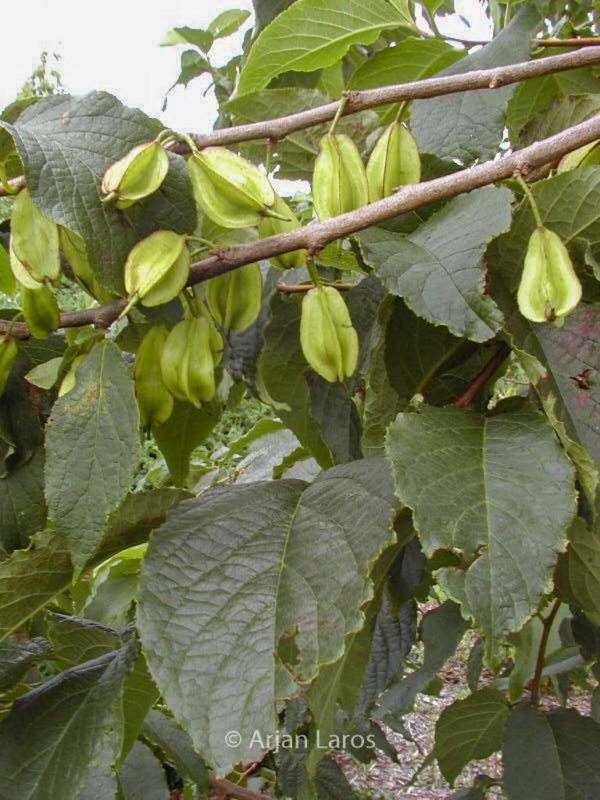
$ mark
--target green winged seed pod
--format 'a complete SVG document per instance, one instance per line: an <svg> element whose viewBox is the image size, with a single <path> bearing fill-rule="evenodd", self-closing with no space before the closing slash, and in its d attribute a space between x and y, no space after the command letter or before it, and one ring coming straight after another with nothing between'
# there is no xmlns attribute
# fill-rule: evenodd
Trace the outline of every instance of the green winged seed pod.
<svg viewBox="0 0 600 800"><path fill-rule="evenodd" d="M210 281L206 283L198 284L192 287L193 297L193 305L195 312L195 316L206 319L209 327L209 340L215 366L218 366L222 360L224 349L224 345L222 337L216 326L212 313L208 310L206 302L207 287Z"/></svg>
<svg viewBox="0 0 600 800"><path fill-rule="evenodd" d="M275 201L275 193L266 175L262 173L250 162L224 148L218 147L208 147L201 151L195 151L187 162L194 190L196 201L206 215L217 224L228 229L246 228L258 225L263 217L271 214Z"/></svg>
<svg viewBox="0 0 600 800"><path fill-rule="evenodd" d="M393 194L394 190L400 186L419 182L421 175L421 164L417 145L411 133L405 126L397 121L388 126L376 143L368 162L366 169L369 191L369 201L374 202Z"/></svg>
<svg viewBox="0 0 600 800"><path fill-rule="evenodd" d="M296 216L283 199L276 195L275 203L273 209L278 215L278 217L264 217L258 226L260 238L265 238L275 235L289 232L300 228L301 224ZM269 260L273 266L283 269L287 269L298 268L304 266L306 262L305 252L302 249L288 253L286 253L271 257Z"/></svg>
<svg viewBox="0 0 600 800"><path fill-rule="evenodd" d="M124 277L129 303L124 313L139 300L147 307L161 305L173 299L182 291L188 278L190 265L190 255L186 245L186 236L170 231L157 231L136 244L130 252L125 265Z"/></svg>
<svg viewBox="0 0 600 800"><path fill-rule="evenodd" d="M140 413L141 424L144 429L158 426L167 420L171 415L174 405L173 395L168 391L163 381L161 359L164 346L168 336L167 328L163 325L157 325L152 327L144 337L137 350L134 372L135 391Z"/></svg>
<svg viewBox="0 0 600 800"><path fill-rule="evenodd" d="M164 148L155 141L137 145L122 158L107 169L102 180L102 191L106 196L102 202L113 202L118 209L125 209L149 196L159 189L167 174L169 167L168 155Z"/></svg>
<svg viewBox="0 0 600 800"><path fill-rule="evenodd" d="M50 333L58 328L60 324L60 311L52 289L48 285L43 285L39 288L33 289L22 287L21 292L21 302L24 319L31 333L35 338L44 339L48 337Z"/></svg>
<svg viewBox="0 0 600 800"><path fill-rule="evenodd" d="M358 336L352 324L346 303L337 289L325 286L312 288L304 297L302 303L300 334L301 348L308 363L318 374L331 383L343 381L355 372L358 359Z"/></svg>
<svg viewBox="0 0 600 800"><path fill-rule="evenodd" d="M540 225L532 234L529 240L524 267L517 295L519 310L524 317L533 322L546 322L564 316L573 311L581 299L582 287L573 267L568 251L557 234Z"/></svg>
<svg viewBox="0 0 600 800"><path fill-rule="evenodd" d="M325 220L367 205L369 201L369 193L365 168L357 148L352 140L347 135L327 133L321 140L313 174L312 192L315 210L319 219Z"/></svg>
<svg viewBox="0 0 600 800"><path fill-rule="evenodd" d="M61 272L58 227L55 223L43 216L31 199L27 189L23 189L17 196L14 203L11 220L10 259L13 272L18 281L29 288L35 288L46 281L58 282Z"/></svg>
<svg viewBox="0 0 600 800"><path fill-rule="evenodd" d="M162 376L165 385L174 397L182 401L191 403L198 408L202 402L209 402L215 395L214 359L211 344L211 338L209 321L202 317L192 317L179 322L170 332L164 344L161 357Z"/></svg>
<svg viewBox="0 0 600 800"><path fill-rule="evenodd" d="M80 235L64 227L59 226L59 239L62 252L68 262L79 285L89 294L101 303L109 303L115 296L102 287L91 269L84 240Z"/></svg>
<svg viewBox="0 0 600 800"><path fill-rule="evenodd" d="M0 337L0 397L4 394L12 366L17 356L17 345L14 339L8 336Z"/></svg>
<svg viewBox="0 0 600 800"><path fill-rule="evenodd" d="M226 334L231 330L238 332L244 331L253 324L259 314L262 302L262 278L259 265L255 262L213 278L208 282L206 290L206 299L210 310L218 324L222 326Z"/></svg>

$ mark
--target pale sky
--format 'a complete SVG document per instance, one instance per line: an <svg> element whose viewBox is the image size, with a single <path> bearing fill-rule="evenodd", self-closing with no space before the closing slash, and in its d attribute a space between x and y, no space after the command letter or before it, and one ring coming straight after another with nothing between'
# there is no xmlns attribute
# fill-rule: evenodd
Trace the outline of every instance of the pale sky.
<svg viewBox="0 0 600 800"><path fill-rule="evenodd" d="M62 58L60 68L65 88L71 94L83 94L93 89L104 89L116 95L126 105L139 108L179 131L210 131L218 110L212 97L202 97L208 83L207 78L195 79L187 89L178 86L169 96L167 112L160 113L164 94L179 74L179 60L183 47L159 47L168 29L184 26L203 28L222 10L234 8L252 10L251 0L104 0L96 3L73 0L4 0L2 34L0 48L0 109L8 104L38 63L41 51L59 52ZM216 64L222 64L238 52L243 33L252 24L252 16L239 34L216 43L213 48Z"/></svg>
<svg viewBox="0 0 600 800"><path fill-rule="evenodd" d="M60 69L66 91L73 94L83 94L93 89L104 89L114 94L126 105L140 108L180 132L205 132L211 130L217 114L217 106L211 94L202 96L208 84L208 77L193 80L186 90L178 86L170 95L166 113L161 112L164 94L179 74L179 59L184 47L159 47L168 29L183 26L203 28L222 10L234 8L252 10L251 0L104 0L94 4L80 0L3 0L2 33L0 48L0 109L12 101L18 90L37 65L42 51L58 52L61 56ZM467 30L456 17L440 26L446 31L476 39L487 36L485 21L478 0L457 0L457 10L474 21L471 30ZM251 16L239 33L227 39L218 41L213 48L218 66L239 52L244 31L252 25Z"/></svg>

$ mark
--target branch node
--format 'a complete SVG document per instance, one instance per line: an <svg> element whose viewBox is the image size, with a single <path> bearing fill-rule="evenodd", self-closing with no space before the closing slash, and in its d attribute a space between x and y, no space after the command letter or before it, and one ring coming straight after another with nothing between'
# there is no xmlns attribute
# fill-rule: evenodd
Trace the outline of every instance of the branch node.
<svg viewBox="0 0 600 800"><path fill-rule="evenodd" d="M495 73L491 78L488 85L489 89L496 89L502 87L505 83L505 82L501 73Z"/></svg>
<svg viewBox="0 0 600 800"><path fill-rule="evenodd" d="M350 113L349 109L360 101L361 93L356 90L344 90L342 93L342 97L346 99L346 104L345 109L343 113Z"/></svg>

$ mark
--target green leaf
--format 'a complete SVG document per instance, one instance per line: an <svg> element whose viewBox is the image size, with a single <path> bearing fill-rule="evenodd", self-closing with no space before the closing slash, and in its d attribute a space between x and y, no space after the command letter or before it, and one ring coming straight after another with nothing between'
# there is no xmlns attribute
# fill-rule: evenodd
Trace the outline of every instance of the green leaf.
<svg viewBox="0 0 600 800"><path fill-rule="evenodd" d="M157 759L148 746L139 742L135 742L132 749L123 763L119 772L119 781L123 796L130 800L165 800L170 795L163 766Z"/></svg>
<svg viewBox="0 0 600 800"><path fill-rule="evenodd" d="M401 409L400 399L391 383L385 361L387 328L394 309L394 298L388 295L381 304L378 313L377 337L374 341L370 354L368 371L365 376L365 393L362 417L363 435L361 446L363 454L367 457L384 454L385 431Z"/></svg>
<svg viewBox="0 0 600 800"><path fill-rule="evenodd" d="M324 749L318 746L319 742L328 742L336 733L338 704L350 718L365 711L385 688L390 680L398 671L402 660L412 647L415 637L416 606L409 604L401 611L397 618L392 616L388 602L383 590L391 566L397 557L400 545L386 549L375 566L372 575L375 591L375 595L365 612L366 622L362 629L347 638L344 655L334 663L323 666L305 694L319 738L311 744L307 767L312 776L324 755Z"/></svg>
<svg viewBox="0 0 600 800"><path fill-rule="evenodd" d="M5 477L0 480L0 560L14 550L25 548L31 536L45 528L47 512L44 494L44 456L42 448L38 448L32 458L12 471Z"/></svg>
<svg viewBox="0 0 600 800"><path fill-rule="evenodd" d="M116 631L89 620L55 613L47 612L46 616L47 626L47 635L52 644L55 658L64 665L71 667L100 657L119 648L121 644L120 637Z"/></svg>
<svg viewBox="0 0 600 800"><path fill-rule="evenodd" d="M588 530L583 521L579 520L572 528L565 566L570 591L578 606L594 624L600 625L600 536L597 530Z"/></svg>
<svg viewBox="0 0 600 800"><path fill-rule="evenodd" d="M323 438L331 453L336 463L344 463L361 458L360 442L362 431L359 415L355 405L345 387L338 383L332 384L317 376L310 386L310 413L322 431Z"/></svg>
<svg viewBox="0 0 600 800"><path fill-rule="evenodd" d="M4 693L21 680L36 663L50 655L52 648L50 643L40 637L35 637L22 644L10 640L0 644L0 693Z"/></svg>
<svg viewBox="0 0 600 800"><path fill-rule="evenodd" d="M357 0L297 0L292 7L280 14L259 36L253 46L240 76L237 92L239 96L257 91L267 86L274 77L288 71L308 72L334 64L341 59L353 44L373 44L382 30L399 27L406 21L400 13L382 0L373 0L366 6Z"/></svg>
<svg viewBox="0 0 600 800"><path fill-rule="evenodd" d="M219 488L178 506L164 526L154 533L144 562L138 620L151 671L168 705L192 737L197 750L219 771L228 770L234 763L261 752L260 742L252 741L252 731L275 732L274 702L293 692L294 678L307 682L315 675L319 665L337 660L344 652L344 638L364 625L362 607L374 594L368 568L381 551L394 541L392 526L394 509L388 468L382 459L368 459L337 467L321 474L307 490L299 482L277 481ZM239 746L228 747L223 736L234 729L243 737ZM237 655L252 646L252 669Z"/></svg>
<svg viewBox="0 0 600 800"><path fill-rule="evenodd" d="M451 14L455 13L455 7L454 0L424 0L423 5L426 7L430 14Z"/></svg>
<svg viewBox="0 0 600 800"><path fill-rule="evenodd" d="M487 687L462 700L457 700L451 705L443 710L436 723L435 736L435 754L444 777L451 786L467 764L474 760L484 759L502 748L505 727L510 713L510 707L504 695L496 689Z"/></svg>
<svg viewBox="0 0 600 800"><path fill-rule="evenodd" d="M159 699L159 692L150 675L144 653L140 651L132 670L124 682L121 701L122 711L122 745L119 759L121 763L133 747L143 727L145 718L152 707Z"/></svg>
<svg viewBox="0 0 600 800"><path fill-rule="evenodd" d="M572 709L543 714L523 703L513 710L508 723L503 754L505 788L511 800L595 800L600 794L600 774L598 770L598 754L600 750L600 726L591 719L580 716L578 712Z"/></svg>
<svg viewBox="0 0 600 800"><path fill-rule="evenodd" d="M257 30L261 30L271 23L274 18L290 6L296 0L252 0L256 21Z"/></svg>
<svg viewBox="0 0 600 800"><path fill-rule="evenodd" d="M157 709L152 709L144 721L143 730L144 736L157 745L175 766L179 774L186 777L195 782L201 792L208 793L208 771L204 762L193 748L190 738L177 724L172 718L166 716Z"/></svg>
<svg viewBox="0 0 600 800"><path fill-rule="evenodd" d="M574 470L556 440L546 419L536 412L528 410L500 413L488 418L454 408L423 407L419 413L400 414L389 430L386 449L393 466L397 496L414 511L414 523L427 556L442 548L460 554L466 569L443 569L438 580L448 595L462 604L464 616L472 616L485 635L488 658L495 657L501 638L506 631L517 631L537 607L541 597L549 588L557 553L564 548L567 530L575 513Z"/></svg>
<svg viewBox="0 0 600 800"><path fill-rule="evenodd" d="M0 722L0 782L5 795L30 800L77 800L84 786L94 759L101 747L103 731L111 724L113 703L120 694L123 681L131 668L138 647L132 640L120 650L63 672L17 700L8 716Z"/></svg>
<svg viewBox="0 0 600 800"><path fill-rule="evenodd" d="M63 357L56 357L42 363L35 367L26 374L25 378L31 384L39 388L50 390L57 382L63 363Z"/></svg>
<svg viewBox="0 0 600 800"><path fill-rule="evenodd" d="M191 183L182 157L169 154L170 170L161 188L144 202L121 212L113 206L100 203L100 186L103 174L110 165L120 159L136 145L154 139L161 129L159 124L138 110L128 109L109 93L94 92L79 98L62 95L45 98L26 110L12 126L5 125L14 137L24 165L28 188L32 198L43 214L83 237L92 269L104 287L123 293L123 267L128 254L135 243L155 230L171 229L181 233L192 233L196 225L196 212Z"/></svg>
<svg viewBox="0 0 600 800"><path fill-rule="evenodd" d="M121 800L119 793L117 778L113 768L114 755L112 747L113 742L110 732L103 737L102 748L99 754L94 760L94 764L91 769L83 790L77 800Z"/></svg>
<svg viewBox="0 0 600 800"><path fill-rule="evenodd" d="M198 48L204 52L208 52L213 44L214 38L212 32L202 29L195 29L186 26L174 28L167 32L164 39L161 43L161 46L170 46L184 44L191 44Z"/></svg>
<svg viewBox="0 0 600 800"><path fill-rule="evenodd" d="M188 475L190 466L190 458L194 449L205 441L212 431L219 420L220 408L215 404L205 404L199 410L188 403L176 402L173 412L168 420L157 427L153 429L153 435L169 469L174 485L180 487L184 485Z"/></svg>
<svg viewBox="0 0 600 800"><path fill-rule="evenodd" d="M70 555L63 539L51 531L34 537L28 550L17 550L7 559L0 564L0 641L4 639L13 631L21 626L34 614L45 606L54 596L68 588L72 581L73 569Z"/></svg>
<svg viewBox="0 0 600 800"><path fill-rule="evenodd" d="M96 552L91 563L98 564L125 549L147 542L151 531L163 523L171 510L179 501L190 496L188 492L167 488L133 493L127 495L121 505L109 518L106 531Z"/></svg>
<svg viewBox="0 0 600 800"><path fill-rule="evenodd" d="M567 97L561 100L556 100L550 107L533 118L520 132L516 145L521 148L532 144L541 139L546 138L596 115L600 108L600 97L596 95L584 95L580 96Z"/></svg>
<svg viewBox="0 0 600 800"><path fill-rule="evenodd" d="M427 40L410 37L399 42L393 47L388 47L377 52L354 72L350 80L349 89L362 90L415 81L429 77L444 69L464 57L463 52L438 39Z"/></svg>
<svg viewBox="0 0 600 800"><path fill-rule="evenodd" d="M372 228L362 233L359 237L364 258L374 269L389 291L402 297L415 314L436 325L446 325L455 336L464 336L475 341L484 341L493 337L501 327L502 319L497 306L485 292L485 266L483 257L488 240L509 228L512 195L508 190L486 187L454 199L408 237L378 228Z"/></svg>
<svg viewBox="0 0 600 800"><path fill-rule="evenodd" d="M539 113L545 110L557 101L569 96L590 94L598 92L598 77L594 74L593 67L583 69L571 70L520 82L509 102L507 110L507 121L511 140L516 141L523 127Z"/></svg>
<svg viewBox="0 0 600 800"><path fill-rule="evenodd" d="M116 510L130 486L137 463L139 444L138 434L139 416L131 377L117 346L108 341L96 345L78 369L76 386L56 402L47 428L46 443L46 493L50 517L64 535L73 554L76 570L80 571L100 545L110 513Z"/></svg>
<svg viewBox="0 0 600 800"><path fill-rule="evenodd" d="M264 480L272 480L282 476L285 466L301 448L295 435L281 423L272 419L262 418L250 432L232 445L227 455L228 462L236 453L247 451L245 456L235 464L236 476L236 483L246 483ZM320 470L314 459L310 459L313 478ZM310 468L307 462L306 466Z"/></svg>
<svg viewBox="0 0 600 800"><path fill-rule="evenodd" d="M180 73L175 84L187 87L190 81L210 71L210 65L206 58L194 50L186 50L181 54L180 67Z"/></svg>
<svg viewBox="0 0 600 800"><path fill-rule="evenodd" d="M420 151L433 153L441 157L459 158L466 162L491 158L495 155L502 140L505 122L504 117L506 105L515 88L508 86L493 91L485 90L472 91L423 100L418 100L411 104L411 126ZM527 60L530 53L530 42L532 33L540 22L540 18L535 8L528 5L517 12L507 27L490 43L460 60L457 64L444 71L444 75L464 74L473 70L488 69Z"/></svg>
<svg viewBox="0 0 600 800"><path fill-rule="evenodd" d="M31 364L28 354L23 355L23 347L19 345L19 354L12 368L5 391L0 398L0 479L4 478L19 466L28 462L38 450L42 440L41 413L43 409L43 401L38 392L32 392L22 378L24 373L30 368Z"/></svg>
<svg viewBox="0 0 600 800"><path fill-rule="evenodd" d="M301 307L301 300L293 297L282 297L282 293L276 292L271 301L271 318L264 330L264 346L258 364L258 388L261 399L273 407L286 426L292 430L302 445L310 451L323 468L332 467L333 461L329 448L326 446L321 428L311 415L310 408L309 368L301 350L299 334Z"/></svg>
<svg viewBox="0 0 600 800"><path fill-rule="evenodd" d="M215 39L228 37L237 31L250 15L250 11L238 9L227 9L216 16L211 22L208 27L208 31L213 35Z"/></svg>
<svg viewBox="0 0 600 800"><path fill-rule="evenodd" d="M0 292L10 296L14 295L16 291L16 282L10 266L10 261L8 253L2 244L0 242Z"/></svg>
<svg viewBox="0 0 600 800"><path fill-rule="evenodd" d="M98 622L103 625L120 630L125 628L132 620L134 603L137 598L140 572L140 554L130 554L129 558L117 558L100 572L95 579L89 596L82 611L85 617Z"/></svg>
<svg viewBox="0 0 600 800"><path fill-rule="evenodd" d="M468 626L461 615L459 606L451 601L447 601L424 615L421 625L420 638L424 646L423 663L409 675L386 691L380 699L379 707L374 714L375 718L390 721L398 718L411 710L418 693L423 692L435 677L446 661L454 653Z"/></svg>

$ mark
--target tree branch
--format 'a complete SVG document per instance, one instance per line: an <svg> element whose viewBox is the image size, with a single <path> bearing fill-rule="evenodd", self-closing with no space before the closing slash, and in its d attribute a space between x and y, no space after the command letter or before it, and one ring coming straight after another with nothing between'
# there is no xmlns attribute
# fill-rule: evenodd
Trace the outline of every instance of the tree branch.
<svg viewBox="0 0 600 800"><path fill-rule="evenodd" d="M573 52L485 70L479 70L455 75L435 77L407 83L363 91L349 91L344 93L348 100L341 116L347 116L382 105L416 99L431 98L456 93L481 89L496 89L531 78L600 63L600 47L583 49ZM191 135L196 147L220 146L260 139L280 140L292 133L319 124L331 121L339 109L338 101L283 117L217 130L205 135ZM173 148L178 152L186 152L187 146L180 145Z"/></svg>
<svg viewBox="0 0 600 800"><path fill-rule="evenodd" d="M600 63L600 46L593 48L583 48L577 51L485 70L480 70L454 75L436 77L364 91L348 91L343 94L348 99L341 115L346 116L383 105L417 99L426 99L450 94L483 89L496 89L528 79ZM222 146L262 139L280 140L292 133L333 120L339 109L339 101L330 103L283 117L217 130L207 134L195 134L191 137L197 147ZM169 147L173 152L188 153L188 146L181 141ZM18 178L8 183L19 188L25 185L23 178ZM0 185L0 197L8 192Z"/></svg>
<svg viewBox="0 0 600 800"><path fill-rule="evenodd" d="M404 187L394 195L348 213L286 233L221 250L191 266L187 287L191 286L250 263L297 250L304 249L315 255L327 244L426 205L446 200L469 191L510 178L516 173L526 175L533 169L553 161L578 148L600 138L600 115L514 153L431 181ZM117 300L105 306L61 314L61 328L76 327L88 324L96 324L106 329L118 316L125 304L125 300ZM19 335L15 325L15 335Z"/></svg>
<svg viewBox="0 0 600 800"><path fill-rule="evenodd" d="M543 622L543 629L538 650L534 675L531 684L530 706L536 708L538 703L540 685L543 671L546 649L551 628L562 601L557 599L552 606L550 611Z"/></svg>
<svg viewBox="0 0 600 800"><path fill-rule="evenodd" d="M600 45L600 37L581 37L577 38L570 38L560 39L556 38L540 39L534 39L533 43L541 48L550 47L588 47Z"/></svg>
<svg viewBox="0 0 600 800"><path fill-rule="evenodd" d="M463 393L454 401L454 405L459 408L463 408L471 404L477 395L482 389L506 359L510 353L510 348L504 342L489 360L481 371Z"/></svg>

